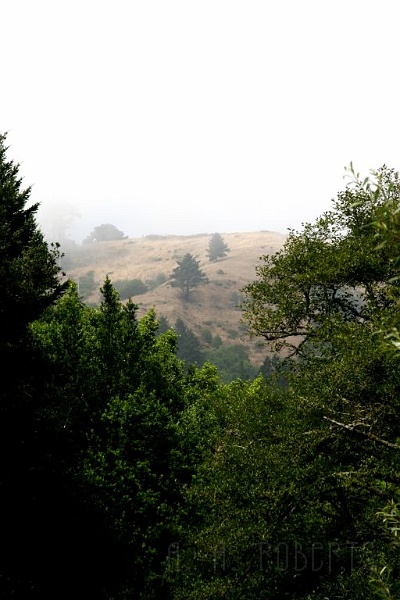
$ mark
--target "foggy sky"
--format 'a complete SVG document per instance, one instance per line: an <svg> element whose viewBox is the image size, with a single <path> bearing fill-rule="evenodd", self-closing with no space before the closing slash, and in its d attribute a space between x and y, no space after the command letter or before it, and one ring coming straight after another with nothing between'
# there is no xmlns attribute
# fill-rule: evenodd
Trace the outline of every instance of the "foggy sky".
<svg viewBox="0 0 400 600"><path fill-rule="evenodd" d="M1 0L0 5L2 32L0 39L1 84L0 107L0 132L8 132L9 157L20 163L25 185L33 185L31 200L41 202L40 218L43 226L55 230L70 224L69 234L79 242L101 223L112 223L132 238L152 233L179 234L269 230L285 232L315 218L330 206L331 199L344 187L344 167L351 162L364 174L385 164L398 170L400 153L400 10L398 1L320 0L313 2L201 0L169 1L28 0Z"/></svg>

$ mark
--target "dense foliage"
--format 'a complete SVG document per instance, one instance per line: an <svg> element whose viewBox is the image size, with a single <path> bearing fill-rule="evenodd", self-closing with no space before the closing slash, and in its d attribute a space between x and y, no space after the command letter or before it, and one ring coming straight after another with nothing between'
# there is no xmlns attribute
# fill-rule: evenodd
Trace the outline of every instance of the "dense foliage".
<svg viewBox="0 0 400 600"><path fill-rule="evenodd" d="M198 447L202 457L187 494L190 522L182 531L180 561L171 575L176 598L261 598L277 600L283 598L398 598L400 573L398 537L400 490L399 370L397 354L388 351L387 340L398 346L398 235L396 231L400 189L398 174L385 168L373 174L373 179L361 181L354 172L352 181L333 203L333 209L300 232L292 232L284 248L257 268L258 280L246 287L245 315L255 335L263 335L273 349L286 348L289 356L266 381L257 378L253 383L234 382L201 399L190 412L190 431L199 430Z"/></svg>
<svg viewBox="0 0 400 600"><path fill-rule="evenodd" d="M145 294L148 290L147 285L140 279L125 279L123 280L118 280L113 283L114 287L118 292L121 300L125 300L137 295Z"/></svg>
<svg viewBox="0 0 400 600"><path fill-rule="evenodd" d="M190 368L191 365L195 365L199 366L203 365L205 361L205 357L200 345L200 341L190 328L186 326L182 319L177 318L174 329L176 332L178 337L177 352L178 357L182 359L185 362L186 368Z"/></svg>
<svg viewBox="0 0 400 600"><path fill-rule="evenodd" d="M257 280L246 287L243 314L254 335L263 336L273 350L284 349L285 361L269 353L260 376L248 371L244 355L222 353L220 369L205 361L189 328L178 320L174 331L151 310L139 319L137 305L122 300L108 277L102 285L100 307L85 306L74 282L63 282L58 267L58 249L47 246L35 222L36 205L27 208L30 189L22 190L17 166L6 158L5 136L0 137L0 272L3 278L0 299L2 377L1 396L1 519L0 596L41 599L82 597L112 600L316 599L394 599L400 597L400 467L399 274L399 174L384 167L363 181L351 170L352 180L333 202L332 210L299 232L292 231L282 251L266 257L256 270ZM225 384L223 371L236 359L242 360L243 376ZM178 282L180 262L175 278L185 295L196 285ZM197 272L199 265L190 255L186 259Z"/></svg>
<svg viewBox="0 0 400 600"><path fill-rule="evenodd" d="M240 344L221 344L219 347L206 350L205 354L208 360L218 368L219 375L224 382L228 383L238 378L244 381L255 378L259 374L259 369L249 361L248 348Z"/></svg>

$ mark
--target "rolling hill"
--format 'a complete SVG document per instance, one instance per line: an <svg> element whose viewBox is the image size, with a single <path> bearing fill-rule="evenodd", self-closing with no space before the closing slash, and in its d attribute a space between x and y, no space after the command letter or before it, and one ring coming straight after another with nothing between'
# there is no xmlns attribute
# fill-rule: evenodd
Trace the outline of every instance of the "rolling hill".
<svg viewBox="0 0 400 600"><path fill-rule="evenodd" d="M263 255L275 253L281 248L287 236L281 233L262 231L246 233L220 233L230 249L226 257L211 263L206 255L211 234L202 234L187 236L168 236L150 235L145 237L78 245L66 251L62 265L68 276L82 285L89 277L95 284L93 291L86 299L87 303L98 304L101 299L99 290L107 275L115 285L120 280L140 279L147 284L148 292L133 296L132 300L139 306L138 313L140 317L153 306L158 317L164 316L172 327L179 317L198 337L204 347L210 344L211 339L219 336L224 344L242 344L248 347L251 361L258 366L264 361L266 350L261 339L250 339L246 327L241 321L241 312L239 306L242 297L241 288L255 279L255 268ZM183 301L179 290L170 285L170 276L179 259L190 252L198 261L210 282L193 290L190 301Z"/></svg>

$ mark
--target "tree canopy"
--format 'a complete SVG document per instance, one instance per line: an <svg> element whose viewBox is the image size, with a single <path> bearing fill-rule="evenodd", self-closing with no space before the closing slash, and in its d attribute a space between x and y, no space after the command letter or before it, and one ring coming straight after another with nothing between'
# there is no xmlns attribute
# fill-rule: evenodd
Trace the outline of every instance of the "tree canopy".
<svg viewBox="0 0 400 600"><path fill-rule="evenodd" d="M123 232L114 225L106 223L95 227L93 231L83 241L84 244L87 244L105 241L111 241L116 240L127 239Z"/></svg>
<svg viewBox="0 0 400 600"><path fill-rule="evenodd" d="M283 249L274 255L263 257L263 262L256 268L257 280L243 288L247 298L243 304L244 314L253 334L262 336L276 348L285 345L296 349L305 341L322 336L334 319L349 323L366 324L381 310L394 302L390 297L397 285L394 281L394 265L390 262L386 246L377 244L375 223L383 206L387 200L393 201L397 193L395 174L384 168L377 173L377 186L373 191L371 186L356 180L337 196L333 203L333 208L311 224L306 224L301 232L291 231Z"/></svg>
<svg viewBox="0 0 400 600"><path fill-rule="evenodd" d="M399 339L399 269L400 241L397 229L400 198L399 174L384 167L364 181L352 172L353 179L333 203L333 209L299 232L292 232L284 249L272 257L268 255L257 269L258 280L247 286L244 313L255 335L262 335L272 348L284 346L292 352L265 381L261 377L251 382L236 381L201 397L186 415L187 425L203 454L187 495L192 522L184 531L180 561L186 565L172 576L176 599L248 598L275 600L286 597L304 600L337 597L357 600L399 597L400 568L398 530L400 519L400 424L398 355Z"/></svg>

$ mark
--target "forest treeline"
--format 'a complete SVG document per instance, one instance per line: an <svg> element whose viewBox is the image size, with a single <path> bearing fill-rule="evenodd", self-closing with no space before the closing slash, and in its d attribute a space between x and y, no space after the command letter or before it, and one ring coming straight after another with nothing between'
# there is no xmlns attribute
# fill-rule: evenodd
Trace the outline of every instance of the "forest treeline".
<svg viewBox="0 0 400 600"><path fill-rule="evenodd" d="M23 189L18 167L9 157L5 135L0 136L0 347L2 370L1 395L1 524L0 592L3 598L73 598L167 600L263 600L344 598L349 600L394 599L400 596L400 474L399 269L400 263L399 176L385 166L363 180L350 168L348 184L332 203L332 209L299 232L292 231L281 251L265 258L255 271L255 281L244 288L243 316L254 334L262 337L277 351L285 347L286 360L271 362L269 375L225 383L212 362L189 366L178 357L178 331L163 327L153 309L139 319L136 304L122 301L109 278L103 282L101 306L88 306L82 301L75 283L64 278L58 267L61 248L47 244L36 222L37 205L29 205L30 188Z"/></svg>

